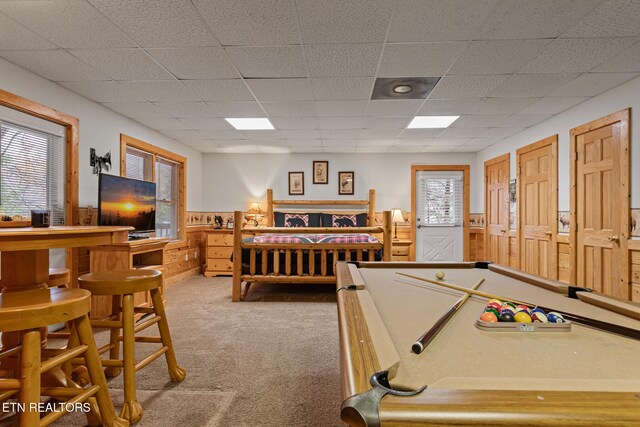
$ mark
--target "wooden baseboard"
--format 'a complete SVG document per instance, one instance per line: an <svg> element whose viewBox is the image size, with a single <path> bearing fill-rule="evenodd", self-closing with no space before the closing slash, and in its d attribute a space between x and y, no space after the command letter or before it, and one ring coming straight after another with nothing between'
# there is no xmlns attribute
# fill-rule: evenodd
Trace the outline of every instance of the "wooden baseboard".
<svg viewBox="0 0 640 427"><path fill-rule="evenodd" d="M201 267L199 266L186 271L165 279L164 285L165 289L177 283L187 279L191 277L200 275L201 271Z"/></svg>

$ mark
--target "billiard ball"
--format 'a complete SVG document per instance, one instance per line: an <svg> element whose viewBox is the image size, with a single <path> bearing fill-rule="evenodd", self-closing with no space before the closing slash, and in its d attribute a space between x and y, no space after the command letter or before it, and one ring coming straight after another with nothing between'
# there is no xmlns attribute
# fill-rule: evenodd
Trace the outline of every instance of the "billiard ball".
<svg viewBox="0 0 640 427"><path fill-rule="evenodd" d="M565 323L565 320L562 315L556 312L549 312L547 316L549 322L552 323Z"/></svg>
<svg viewBox="0 0 640 427"><path fill-rule="evenodd" d="M516 312L520 311L524 311L528 313L532 312L531 311L530 307L521 304L516 306Z"/></svg>
<svg viewBox="0 0 640 427"><path fill-rule="evenodd" d="M530 316L527 312L521 311L516 313L514 316L514 320L515 322L524 323L531 323L532 320Z"/></svg>
<svg viewBox="0 0 640 427"><path fill-rule="evenodd" d="M500 300L496 299L491 299L487 302L490 303L494 303L494 302L498 304L500 306L504 303Z"/></svg>
<svg viewBox="0 0 640 427"><path fill-rule="evenodd" d="M517 305L512 302L506 301L508 302L504 302L502 306L506 306L505 305L512 307L515 311L516 306Z"/></svg>
<svg viewBox="0 0 640 427"><path fill-rule="evenodd" d="M496 315L494 313L490 312L485 312L480 316L480 320L487 322L493 323L498 321L498 319Z"/></svg>
<svg viewBox="0 0 640 427"><path fill-rule="evenodd" d="M500 314L499 319L500 322L514 322L514 317L512 313L508 312L505 312Z"/></svg>
<svg viewBox="0 0 640 427"><path fill-rule="evenodd" d="M437 270L435 274L436 279L441 280L443 280L445 276L445 273L441 270Z"/></svg>
<svg viewBox="0 0 640 427"><path fill-rule="evenodd" d="M492 308L498 311L500 311L501 305L496 302L489 302L486 307L488 308Z"/></svg>
<svg viewBox="0 0 640 427"><path fill-rule="evenodd" d="M531 313L531 318L534 323L548 323L548 320L546 315L542 310L538 310Z"/></svg>
<svg viewBox="0 0 640 427"><path fill-rule="evenodd" d="M502 307L500 311L500 314L507 313L512 315L512 317L515 313L515 312L512 308L507 306L508 307Z"/></svg>
<svg viewBox="0 0 640 427"><path fill-rule="evenodd" d="M486 307L485 312L489 312L493 313L496 317L496 319L499 315L499 312L496 310L492 308L487 308Z"/></svg>

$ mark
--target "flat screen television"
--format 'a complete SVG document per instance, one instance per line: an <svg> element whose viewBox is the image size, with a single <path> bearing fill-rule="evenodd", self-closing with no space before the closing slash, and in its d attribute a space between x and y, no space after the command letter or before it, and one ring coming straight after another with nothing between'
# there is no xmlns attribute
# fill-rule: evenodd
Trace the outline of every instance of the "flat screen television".
<svg viewBox="0 0 640 427"><path fill-rule="evenodd" d="M155 183L105 174L99 174L99 192L98 225L121 226L133 226L136 232L150 232L155 231L156 201L156 187Z"/></svg>

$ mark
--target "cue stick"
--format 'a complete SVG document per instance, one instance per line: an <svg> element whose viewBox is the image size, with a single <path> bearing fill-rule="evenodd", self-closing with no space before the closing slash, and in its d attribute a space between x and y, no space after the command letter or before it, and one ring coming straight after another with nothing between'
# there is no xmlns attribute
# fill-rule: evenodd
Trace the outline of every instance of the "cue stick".
<svg viewBox="0 0 640 427"><path fill-rule="evenodd" d="M466 301L470 297L470 293L465 293L459 300L454 303L444 315L440 317L434 325L412 344L412 351L419 355L436 336L457 311ZM475 290L486 280L482 278L470 289Z"/></svg>
<svg viewBox="0 0 640 427"><path fill-rule="evenodd" d="M565 319L575 323L580 324L604 331L613 333L633 339L640 340L640 330L635 329L602 321L571 313L551 308L541 306L536 306L547 312L556 312L561 314ZM514 303L526 305L530 307L536 307L534 304L484 292L470 289L451 284L441 281L436 281L429 279L400 272L396 272L396 274L463 292L474 295L490 299L496 299L515 302Z"/></svg>

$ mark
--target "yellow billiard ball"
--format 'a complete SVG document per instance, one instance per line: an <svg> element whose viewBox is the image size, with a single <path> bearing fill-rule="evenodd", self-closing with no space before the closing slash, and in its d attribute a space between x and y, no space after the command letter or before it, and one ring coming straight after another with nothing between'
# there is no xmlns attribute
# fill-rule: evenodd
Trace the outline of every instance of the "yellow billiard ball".
<svg viewBox="0 0 640 427"><path fill-rule="evenodd" d="M436 279L441 280L443 280L445 276L445 274L442 270L438 270L435 274Z"/></svg>

